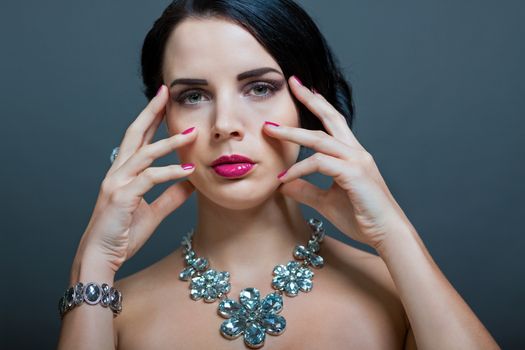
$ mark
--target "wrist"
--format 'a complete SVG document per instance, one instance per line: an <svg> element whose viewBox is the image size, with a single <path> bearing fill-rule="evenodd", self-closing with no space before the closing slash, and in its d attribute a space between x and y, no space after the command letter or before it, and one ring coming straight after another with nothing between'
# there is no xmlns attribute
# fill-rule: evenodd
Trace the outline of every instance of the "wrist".
<svg viewBox="0 0 525 350"><path fill-rule="evenodd" d="M90 252L86 251L86 252L75 257L71 271L70 280L70 286L79 282L97 281L101 283L108 283L109 285L113 285L117 269L101 255L94 252Z"/></svg>
<svg viewBox="0 0 525 350"><path fill-rule="evenodd" d="M418 244L418 237L417 233L412 225L404 225L399 225L394 229L390 231L388 235L386 235L382 241L374 247L379 255L383 260L387 260L390 256L394 255L398 251L406 251L411 246Z"/></svg>

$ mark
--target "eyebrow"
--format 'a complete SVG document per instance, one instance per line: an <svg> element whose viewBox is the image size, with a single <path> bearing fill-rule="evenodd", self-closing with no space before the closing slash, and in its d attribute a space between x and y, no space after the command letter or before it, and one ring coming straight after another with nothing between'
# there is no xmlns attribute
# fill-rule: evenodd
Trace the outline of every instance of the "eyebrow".
<svg viewBox="0 0 525 350"><path fill-rule="evenodd" d="M276 69L269 67L262 67L264 68L259 68L244 72L237 75L237 81L241 81L248 78L260 76L265 74L269 72L275 72L281 75L283 74ZM180 78L172 81L170 85L170 88L177 84L192 85L207 85L208 81L204 79L184 78Z"/></svg>

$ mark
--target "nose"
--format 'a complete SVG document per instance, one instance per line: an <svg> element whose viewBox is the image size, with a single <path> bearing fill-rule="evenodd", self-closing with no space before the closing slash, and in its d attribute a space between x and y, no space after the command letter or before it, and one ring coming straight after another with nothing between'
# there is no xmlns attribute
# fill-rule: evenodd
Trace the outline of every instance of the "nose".
<svg viewBox="0 0 525 350"><path fill-rule="evenodd" d="M223 93L222 95L217 97L215 106L213 122L211 129L213 140L218 141L225 140L231 138L241 140L244 136L244 126L240 110L241 108L235 104L234 93L230 97Z"/></svg>

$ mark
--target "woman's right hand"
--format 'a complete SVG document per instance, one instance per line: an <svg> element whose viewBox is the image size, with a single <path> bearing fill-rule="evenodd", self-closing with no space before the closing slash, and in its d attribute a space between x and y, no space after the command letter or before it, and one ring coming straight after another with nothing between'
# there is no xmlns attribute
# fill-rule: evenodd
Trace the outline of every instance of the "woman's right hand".
<svg viewBox="0 0 525 350"><path fill-rule="evenodd" d="M115 272L142 247L165 217L184 203L194 190L194 186L187 180L177 182L165 190L156 200L149 204L142 198L154 185L190 175L195 168L184 170L181 165L176 164L163 167L149 167L154 160L194 141L198 132L196 129L186 134L177 134L150 144L150 142L163 119L169 95L166 86L162 85L158 93L128 128L121 143L118 155L102 182L100 190L92 216L80 241L75 260L81 260L88 255L90 259L97 259Z"/></svg>

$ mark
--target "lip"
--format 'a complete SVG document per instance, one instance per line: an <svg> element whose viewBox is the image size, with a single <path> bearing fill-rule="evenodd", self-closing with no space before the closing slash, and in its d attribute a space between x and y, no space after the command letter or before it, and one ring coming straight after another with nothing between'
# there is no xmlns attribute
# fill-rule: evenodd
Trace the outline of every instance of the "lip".
<svg viewBox="0 0 525 350"><path fill-rule="evenodd" d="M255 162L248 157L241 155L237 154L234 154L230 155L223 155L216 159L211 163L211 166L214 167L221 164L228 163L226 164L239 163L245 163L254 164Z"/></svg>
<svg viewBox="0 0 525 350"><path fill-rule="evenodd" d="M220 176L230 178L243 176L250 171L256 166L255 162L249 158L245 156L237 154L233 154L231 155L224 155L220 157L213 161L211 165L214 171Z"/></svg>

